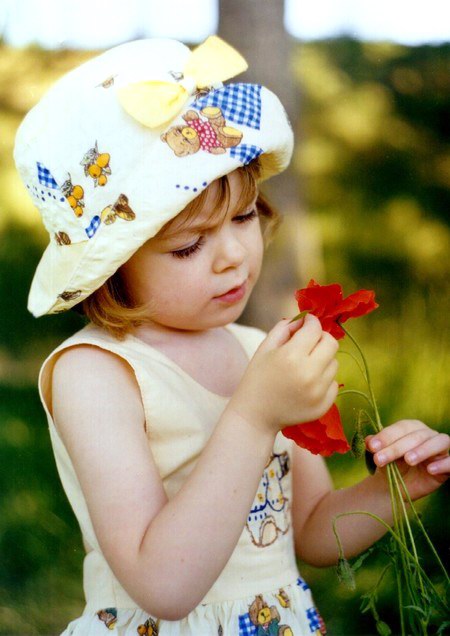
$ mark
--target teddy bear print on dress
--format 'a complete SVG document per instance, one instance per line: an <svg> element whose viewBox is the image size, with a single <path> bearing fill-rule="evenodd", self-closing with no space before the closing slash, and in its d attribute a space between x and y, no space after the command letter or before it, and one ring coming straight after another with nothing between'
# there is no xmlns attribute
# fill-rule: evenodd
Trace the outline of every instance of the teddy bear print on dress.
<svg viewBox="0 0 450 636"><path fill-rule="evenodd" d="M183 116L186 125L173 126L165 133L161 135L161 140L169 145L177 157L184 157L202 150L216 155L225 153L227 148L236 147L241 141L244 133L226 125L226 121L219 107L205 107L200 111L200 115L194 110L187 111Z"/></svg>
<svg viewBox="0 0 450 636"><path fill-rule="evenodd" d="M247 636L251 634L255 636L293 636L293 630L287 625L280 625L280 615L278 610L275 605L269 607L262 595L257 595L249 608L248 614L239 616L239 636Z"/></svg>
<svg viewBox="0 0 450 636"><path fill-rule="evenodd" d="M255 497L254 502L248 517L246 525L251 537L252 542L258 547L265 547L274 543L279 535L284 535L289 529L289 502L283 491L282 479L289 473L289 457L287 451L280 454L272 454L266 466Z"/></svg>

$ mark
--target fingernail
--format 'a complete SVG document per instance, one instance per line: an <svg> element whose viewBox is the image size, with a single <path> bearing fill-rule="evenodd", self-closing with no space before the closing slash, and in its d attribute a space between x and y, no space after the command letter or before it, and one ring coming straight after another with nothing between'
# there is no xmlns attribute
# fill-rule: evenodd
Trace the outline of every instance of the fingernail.
<svg viewBox="0 0 450 636"><path fill-rule="evenodd" d="M436 465L429 465L428 468L428 472L433 474L438 472L438 466Z"/></svg>
<svg viewBox="0 0 450 636"><path fill-rule="evenodd" d="M382 453L378 453L380 454L377 454L377 463L380 465L384 464L386 460L386 455Z"/></svg>
<svg viewBox="0 0 450 636"><path fill-rule="evenodd" d="M374 439L369 442L370 448L374 451L376 451L381 448L382 443L378 440Z"/></svg>
<svg viewBox="0 0 450 636"><path fill-rule="evenodd" d="M414 452L410 452L405 455L405 459L411 464L416 463L417 459L417 454Z"/></svg>

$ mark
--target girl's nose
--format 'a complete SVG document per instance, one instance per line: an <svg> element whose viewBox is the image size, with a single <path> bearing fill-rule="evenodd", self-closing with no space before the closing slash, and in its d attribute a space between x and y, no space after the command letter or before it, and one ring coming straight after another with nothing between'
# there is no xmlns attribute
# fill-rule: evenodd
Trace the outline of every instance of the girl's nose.
<svg viewBox="0 0 450 636"><path fill-rule="evenodd" d="M235 234L232 229L228 230L222 229L217 238L217 246L213 268L215 272L220 272L231 267L239 267L245 260L247 251L244 245Z"/></svg>

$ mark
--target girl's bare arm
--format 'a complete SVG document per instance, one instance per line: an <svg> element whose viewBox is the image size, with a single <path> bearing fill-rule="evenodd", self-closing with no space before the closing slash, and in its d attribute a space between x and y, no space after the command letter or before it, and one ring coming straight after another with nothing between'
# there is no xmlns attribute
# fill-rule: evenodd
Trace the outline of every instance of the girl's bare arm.
<svg viewBox="0 0 450 636"><path fill-rule="evenodd" d="M292 423L317 416L327 410L335 398L337 384L332 381L337 368L329 368L337 349L314 321L309 320L309 326L300 337L293 336L286 347L282 343L292 334L285 324L273 330L266 339L266 352L258 350L237 390L216 426L195 467L177 494L168 501L144 431L144 414L138 386L132 370L125 361L107 351L83 345L64 352L55 365L53 376L53 417L71 457L85 497L99 544L113 572L132 598L147 612L164 619L176 620L185 616L200 602L219 575L232 553L244 526L264 468L270 455L278 427L274 413L281 410L283 419L291 412ZM324 375L329 379L317 388L318 378ZM306 381L298 369L307 369ZM281 373L288 365L288 378Z"/></svg>
<svg viewBox="0 0 450 636"><path fill-rule="evenodd" d="M332 529L332 518L339 513L358 510L366 510L376 514L390 524L392 520L388 487L378 475L370 476L355 485L334 491L329 473L323 458L295 446L293 462L293 516L296 551L297 556L306 562L316 567L326 567L336 564L339 556L336 539ZM345 556L349 558L358 554L366 549L385 534L385 528L378 522L366 515L351 515L338 520L337 527L344 549Z"/></svg>

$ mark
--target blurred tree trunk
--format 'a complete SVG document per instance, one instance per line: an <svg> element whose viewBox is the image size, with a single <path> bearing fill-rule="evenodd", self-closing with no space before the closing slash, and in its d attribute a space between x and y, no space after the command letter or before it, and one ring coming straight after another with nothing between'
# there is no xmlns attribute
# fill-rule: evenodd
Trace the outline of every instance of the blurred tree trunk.
<svg viewBox="0 0 450 636"><path fill-rule="evenodd" d="M246 58L250 68L234 80L263 84L275 93L281 100L287 111L295 131L299 104L297 92L291 77L290 67L292 39L285 30L283 24L284 0L221 0L220 6L219 35L236 48ZM298 206L298 194L296 182L289 170L275 180L273 185L269 181L266 190L268 194L275 187L277 194L272 196L280 206Z"/></svg>
<svg viewBox="0 0 450 636"><path fill-rule="evenodd" d="M284 220L273 243L267 252L262 275L253 295L242 317L242 321L252 323L268 329L284 315L295 315L295 305L292 299L292 291L303 284L307 276L312 273L320 277L321 263L317 242L308 228L297 176L292 164L286 171L263 185L263 190L282 214ZM292 77L291 56L294 40L285 30L283 22L284 0L220 0L219 36L232 45L245 57L250 68L234 80L263 84L279 97L286 109L297 137L300 108L300 95Z"/></svg>

